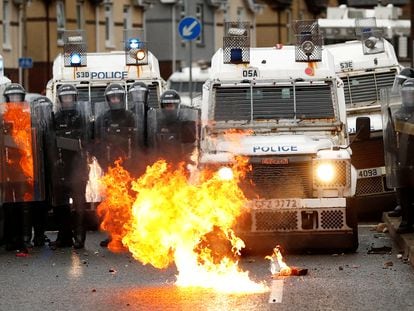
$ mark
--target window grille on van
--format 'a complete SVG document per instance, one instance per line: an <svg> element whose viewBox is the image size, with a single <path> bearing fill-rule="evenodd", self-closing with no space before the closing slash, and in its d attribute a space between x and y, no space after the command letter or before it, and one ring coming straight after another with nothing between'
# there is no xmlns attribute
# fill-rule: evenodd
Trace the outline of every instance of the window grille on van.
<svg viewBox="0 0 414 311"><path fill-rule="evenodd" d="M254 120L285 119L292 119L296 117L297 119L334 118L335 116L330 85L326 84L312 85L276 86L244 87L215 87L215 104L214 119L217 121L227 121L231 120L235 121Z"/></svg>
<svg viewBox="0 0 414 311"><path fill-rule="evenodd" d="M386 72L378 73L373 72L359 76L352 76L348 75L342 78L344 85L344 90L346 105L349 106L364 102L365 103L374 104L378 101L379 103L379 93L380 89L385 88L389 88L393 86L394 79L396 74L396 70Z"/></svg>

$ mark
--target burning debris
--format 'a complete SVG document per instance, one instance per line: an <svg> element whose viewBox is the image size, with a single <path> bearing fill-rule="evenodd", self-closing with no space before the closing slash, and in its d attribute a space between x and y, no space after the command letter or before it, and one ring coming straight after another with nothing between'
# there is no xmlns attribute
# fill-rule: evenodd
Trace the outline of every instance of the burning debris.
<svg viewBox="0 0 414 311"><path fill-rule="evenodd" d="M271 263L270 264L270 269L273 278L280 276L302 276L307 274L308 270L308 269L301 268L295 267L290 267L284 262L283 257L280 250L280 246L278 244L273 250L273 254L270 256L266 256L265 259L269 259Z"/></svg>
<svg viewBox="0 0 414 311"><path fill-rule="evenodd" d="M163 159L148 167L144 175L135 180L118 162L101 180L105 188L104 200L98 207L98 213L104 217L102 228L110 233L112 239L108 247L112 250L128 249L136 260L163 270L174 263L178 271L176 284L180 286L194 286L214 289L222 292L247 293L269 291L266 285L253 282L249 277L247 272L241 271L238 265L237 256L244 245L243 241L235 235L231 228L235 220L245 208L247 200L238 185L239 180L246 170L247 161L240 159L232 168L232 178L221 178L218 172L207 170L197 172L198 176L197 180L191 179L183 163L175 169ZM221 246L214 249L213 244ZM218 240L224 240L223 244Z"/></svg>

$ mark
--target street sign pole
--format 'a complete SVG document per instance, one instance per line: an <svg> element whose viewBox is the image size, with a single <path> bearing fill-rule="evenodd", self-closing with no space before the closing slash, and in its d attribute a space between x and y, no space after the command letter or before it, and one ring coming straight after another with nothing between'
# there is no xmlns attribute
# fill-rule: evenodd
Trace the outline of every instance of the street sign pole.
<svg viewBox="0 0 414 311"><path fill-rule="evenodd" d="M189 58L190 62L189 67L189 87L190 103L191 108L193 103L192 88L192 54L192 41L189 41Z"/></svg>
<svg viewBox="0 0 414 311"><path fill-rule="evenodd" d="M192 107L192 99L193 101L192 95L193 91L192 82L192 61L193 63L192 41L196 39L200 35L201 31L201 24L199 20L193 17L184 17L179 23L178 27L179 33L183 40L189 41L189 86L190 104Z"/></svg>

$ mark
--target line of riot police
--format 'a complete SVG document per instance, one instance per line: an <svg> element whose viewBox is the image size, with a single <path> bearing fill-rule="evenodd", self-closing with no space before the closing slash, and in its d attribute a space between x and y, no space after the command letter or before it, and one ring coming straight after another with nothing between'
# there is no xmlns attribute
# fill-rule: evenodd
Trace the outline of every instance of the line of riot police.
<svg viewBox="0 0 414 311"><path fill-rule="evenodd" d="M392 90L383 90L383 108L384 149L387 183L388 187L396 189L397 200L398 204L394 210L388 213L390 217L401 217L401 221L396 233L409 233L414 232L414 126L414 70L411 68L404 68L396 78Z"/></svg>
<svg viewBox="0 0 414 311"><path fill-rule="evenodd" d="M134 176L139 176L144 170L146 166L158 158L164 158L171 162L187 161L196 143L198 114L197 110L180 108L180 98L177 92L168 89L161 96L159 109L148 108L149 89L143 82L137 82L129 86L128 91L122 83L112 83L107 86L105 92L105 102L95 103L92 110L91 103L78 101L78 91L72 84L63 84L58 87L56 103L52 103L47 97L41 96L29 103L24 101L25 90L19 85L14 83L7 87L4 92L5 102L0 105L0 156L1 170L0 183L2 211L4 215L0 217L0 240L4 243L7 250L19 250L27 253L33 246L44 246L46 239L45 232L48 227L47 219L48 209L52 208L58 231L56 240L48 244L52 249L67 247L84 248L86 235L85 211L99 199L99 195L90 196L87 192L90 164L96 159L104 172L120 158L123 166ZM111 237L100 245L106 246Z"/></svg>

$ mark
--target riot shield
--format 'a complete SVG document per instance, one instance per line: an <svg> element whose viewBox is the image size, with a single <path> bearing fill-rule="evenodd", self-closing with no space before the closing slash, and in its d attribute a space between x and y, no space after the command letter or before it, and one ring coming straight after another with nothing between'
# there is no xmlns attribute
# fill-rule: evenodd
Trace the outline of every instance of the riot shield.
<svg viewBox="0 0 414 311"><path fill-rule="evenodd" d="M25 102L0 103L0 170L1 198L1 202L23 202L44 200L45 195L44 190L42 147L42 130L34 115L29 103Z"/></svg>
<svg viewBox="0 0 414 311"><path fill-rule="evenodd" d="M397 188L402 186L401 181L401 163L399 157L400 152L399 135L396 127L397 117L401 110L401 96L400 89L396 88L392 89L389 88L385 89L381 89L380 94L382 114L383 133L384 145L384 154L386 177L387 187L392 188Z"/></svg>
<svg viewBox="0 0 414 311"><path fill-rule="evenodd" d="M88 169L87 160L91 134L91 127L90 104L87 102L78 102L73 109L68 110L58 109L53 115L50 129L47 134L47 159L50 173L52 204L53 206L69 204L71 200L76 196L80 199L85 192L88 175Z"/></svg>
<svg viewBox="0 0 414 311"><path fill-rule="evenodd" d="M169 114L169 112L163 109L151 109L148 113L148 146L161 157L177 161L188 160L195 146L198 131L197 130L198 111L190 108L181 108L178 113L178 117L172 118Z"/></svg>
<svg viewBox="0 0 414 311"><path fill-rule="evenodd" d="M122 158L124 165L128 166L132 161L139 148L138 141L138 130L137 126L139 123L137 115L131 111L126 109L121 109L113 110L106 108L97 112L94 125L95 139L93 154L97 159L104 172L110 166L117 160Z"/></svg>

